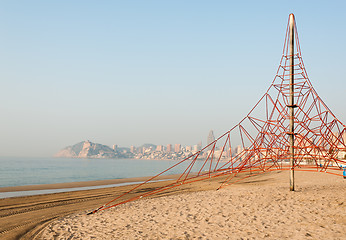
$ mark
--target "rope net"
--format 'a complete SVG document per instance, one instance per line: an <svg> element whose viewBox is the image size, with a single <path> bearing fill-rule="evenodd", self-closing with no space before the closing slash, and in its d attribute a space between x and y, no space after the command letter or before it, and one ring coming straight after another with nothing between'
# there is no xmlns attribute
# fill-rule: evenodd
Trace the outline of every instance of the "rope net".
<svg viewBox="0 0 346 240"><path fill-rule="evenodd" d="M294 63L294 106L289 106L290 86L290 69L289 40L289 23L287 27L283 51L279 66L275 77L267 91L244 118L235 126L199 151L180 161L164 171L122 194L95 210L89 213L90 214L145 197L156 194L190 183L223 176L219 189L249 177L271 171L284 170L289 170L293 167L297 171L317 171L342 176L342 166L346 164L346 127L331 111L318 95L309 79L302 59L296 25L294 21L295 34ZM137 191L144 186L175 169L184 169L176 179L158 187L144 191ZM294 166L289 165L290 154L289 134L295 134L294 147ZM294 122L295 128L293 133L289 132L289 107L295 107ZM246 172L251 174L234 179L238 174Z"/></svg>

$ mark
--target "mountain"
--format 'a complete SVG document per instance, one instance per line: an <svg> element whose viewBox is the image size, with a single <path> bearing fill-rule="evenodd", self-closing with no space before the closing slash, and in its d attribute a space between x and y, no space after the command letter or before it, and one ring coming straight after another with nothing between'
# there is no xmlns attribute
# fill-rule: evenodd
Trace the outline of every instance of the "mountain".
<svg viewBox="0 0 346 240"><path fill-rule="evenodd" d="M74 158L120 158L127 157L129 156L125 156L121 153L115 151L111 148L105 145L89 142L91 141L84 141L71 146L69 146L61 150L53 156L55 157Z"/></svg>

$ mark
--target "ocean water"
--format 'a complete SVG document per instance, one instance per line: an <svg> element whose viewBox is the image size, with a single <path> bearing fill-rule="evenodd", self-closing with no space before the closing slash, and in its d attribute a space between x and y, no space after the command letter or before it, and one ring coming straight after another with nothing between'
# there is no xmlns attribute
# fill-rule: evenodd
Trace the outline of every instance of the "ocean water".
<svg viewBox="0 0 346 240"><path fill-rule="evenodd" d="M127 159L88 159L66 158L26 158L0 157L0 187L17 186L71 182L127 178L153 176L180 162L175 160L149 160ZM165 173L165 175L182 173L187 167L190 162L186 162ZM192 171L197 170L201 165L198 161Z"/></svg>

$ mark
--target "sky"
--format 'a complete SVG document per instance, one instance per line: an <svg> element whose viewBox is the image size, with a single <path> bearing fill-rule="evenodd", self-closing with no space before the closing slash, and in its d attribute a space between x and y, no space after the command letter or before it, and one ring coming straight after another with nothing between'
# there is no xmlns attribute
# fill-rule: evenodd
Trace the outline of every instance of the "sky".
<svg viewBox="0 0 346 240"><path fill-rule="evenodd" d="M150 1L88 1L84 0L34 1L0 1L0 156L50 157L64 147L86 140L111 146L116 143L119 147L139 146L145 143L194 145L201 141L205 145L209 131L213 130L216 137L230 129L242 119L265 92L274 78L281 56L289 13L295 14L303 60L310 79L318 94L341 121L346 123L346 79L345 75L346 37L346 1Z"/></svg>

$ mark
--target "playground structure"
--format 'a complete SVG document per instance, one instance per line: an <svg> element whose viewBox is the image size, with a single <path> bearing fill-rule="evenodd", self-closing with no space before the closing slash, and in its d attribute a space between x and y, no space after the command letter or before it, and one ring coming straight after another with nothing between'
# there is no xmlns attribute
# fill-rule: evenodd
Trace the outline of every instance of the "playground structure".
<svg viewBox="0 0 346 240"><path fill-rule="evenodd" d="M163 192L181 185L212 178L223 177L219 189L250 177L271 171L290 170L290 190L294 192L294 171L304 171L323 172L343 177L343 166L346 166L346 127L331 111L319 96L313 87L309 79L302 59L295 19L293 14L290 14L286 32L284 46L280 63L275 78L266 92L245 117L235 126L199 151L178 162L171 167L135 187L95 210L89 213L90 214L145 197ZM129 198L123 199L127 194L134 193L142 186L155 180L176 168L181 168L186 169L172 182L146 192L140 192ZM238 178L235 177L241 173L247 173Z"/></svg>

